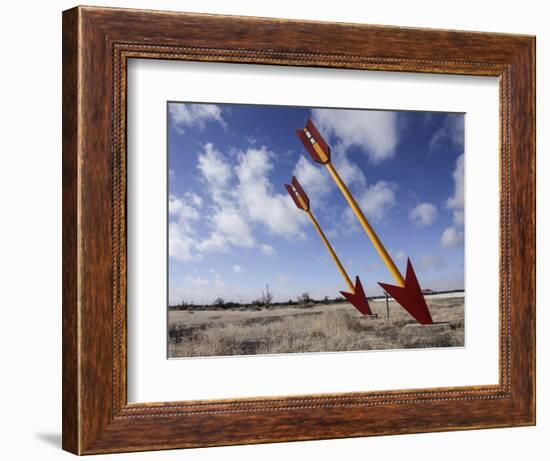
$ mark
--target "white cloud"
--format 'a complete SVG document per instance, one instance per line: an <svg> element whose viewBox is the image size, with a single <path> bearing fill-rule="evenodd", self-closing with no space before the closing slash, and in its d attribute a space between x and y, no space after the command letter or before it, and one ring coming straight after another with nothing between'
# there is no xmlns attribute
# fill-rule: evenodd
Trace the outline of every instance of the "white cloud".
<svg viewBox="0 0 550 461"><path fill-rule="evenodd" d="M185 279L186 282L194 286L202 286L209 285L211 282L207 279L202 278L200 277L186 276Z"/></svg>
<svg viewBox="0 0 550 461"><path fill-rule="evenodd" d="M397 116L396 112L381 111L313 109L312 113L315 124L328 143L327 137L334 137L346 148L353 146L359 146L372 163L377 163L393 156L398 142L397 125Z"/></svg>
<svg viewBox="0 0 550 461"><path fill-rule="evenodd" d="M242 272L242 267L239 265L234 265L232 269L235 274L238 274Z"/></svg>
<svg viewBox="0 0 550 461"><path fill-rule="evenodd" d="M435 132L430 140L429 145L430 150L434 151L438 149L443 145L448 144L462 149L464 146L464 116L458 114L446 115L441 125Z"/></svg>
<svg viewBox="0 0 550 461"><path fill-rule="evenodd" d="M441 237L441 243L443 247L448 248L452 248L457 246L463 242L464 238L463 232L452 226L445 229Z"/></svg>
<svg viewBox="0 0 550 461"><path fill-rule="evenodd" d="M277 283L280 285L284 285L288 284L290 279L288 275L284 274L279 274L277 277Z"/></svg>
<svg viewBox="0 0 550 461"><path fill-rule="evenodd" d="M358 147L372 163L378 163L393 156L398 142L397 117L396 112L325 109L313 109L311 116L322 135L331 146L332 154L332 162L344 182L353 192L359 205L367 216L374 221L383 221L395 202L395 184L385 181L380 181L372 185L367 185L367 180L361 168L349 156L349 148ZM334 187L329 175L321 168L313 163L305 157L301 156L293 171L312 200L312 207L316 207ZM338 210L338 218L334 217L331 226L327 230L327 234L332 237L348 234L357 230L356 220L351 209L347 207L343 210ZM345 220L339 219L342 212Z"/></svg>
<svg viewBox="0 0 550 461"><path fill-rule="evenodd" d="M268 177L273 167L271 160L272 154L264 148L259 149L251 148L244 152L234 153L237 163L233 167L227 155L215 149L212 144L205 144L198 156L198 169L205 186L204 196L210 199L206 201L195 193L186 193L182 198L171 195L169 203L170 220L169 225L169 256L184 261L201 259L205 252L228 252L232 247L243 248L256 248L265 255L271 256L276 254L275 249L267 244L257 244L254 231L260 228L269 233L287 238L303 237L302 227L307 224L306 217L299 214L289 196L282 191L278 193Z"/></svg>
<svg viewBox="0 0 550 461"><path fill-rule="evenodd" d="M194 193L188 193L186 195L193 205L199 208L202 206L203 200L201 197Z"/></svg>
<svg viewBox="0 0 550 461"><path fill-rule="evenodd" d="M364 268L365 271L370 272L375 271L379 268L380 264L375 260L373 260L365 265Z"/></svg>
<svg viewBox="0 0 550 461"><path fill-rule="evenodd" d="M365 214L367 218L377 222L383 222L387 216L387 212L393 207L396 201L395 194L395 185L385 181L380 181L370 186L369 186L358 196L357 201L362 210ZM350 207L348 207L345 212L348 221L356 219Z"/></svg>
<svg viewBox="0 0 550 461"><path fill-rule="evenodd" d="M340 176L347 186L351 188L361 189L366 187L367 183L365 176L361 168L347 156L345 147L341 144L337 144L332 150L332 162L336 168Z"/></svg>
<svg viewBox="0 0 550 461"><path fill-rule="evenodd" d="M275 193L273 186L268 177L268 173L272 170L273 166L270 160L270 153L265 148L257 149L252 148L239 154L238 163L235 169L238 180L236 192L240 207L251 221L262 225L268 233L289 238L303 236L302 230L305 220L303 213L297 213L295 206L288 194Z"/></svg>
<svg viewBox="0 0 550 461"><path fill-rule="evenodd" d="M202 201L196 194L193 193L189 194L185 194L183 198L180 198L170 193L168 207L169 214L184 221L192 221L198 219L199 215L198 207L200 208Z"/></svg>
<svg viewBox="0 0 550 461"><path fill-rule="evenodd" d="M420 226L428 226L432 224L435 220L437 216L437 210L436 206L427 202L425 202L418 205L410 211L409 215L409 219L416 224Z"/></svg>
<svg viewBox="0 0 550 461"><path fill-rule="evenodd" d="M418 264L418 268L425 271L429 271L433 270L440 271L447 267L445 262L441 259L436 256L430 255L422 255L419 260Z"/></svg>
<svg viewBox="0 0 550 461"><path fill-rule="evenodd" d="M270 160L270 152L264 147L260 148L251 148L244 152L240 152L237 166L235 168L236 173L240 182L245 184L256 181L257 179L264 180L269 172L272 170L273 166Z"/></svg>
<svg viewBox="0 0 550 461"><path fill-rule="evenodd" d="M231 245L239 247L253 247L255 243L250 227L237 208L231 205L231 201L227 198L231 174L231 168L223 155L210 144L206 144L203 151L198 155L198 168L207 184L207 190L214 203L205 210L203 206L203 199L194 193L187 193L181 198L171 195L169 201L169 256L183 261L200 260L205 252L220 252L228 251ZM201 236L196 227L203 223L207 224L212 229L206 238Z"/></svg>
<svg viewBox="0 0 550 461"><path fill-rule="evenodd" d="M177 223L170 222L168 234L169 242L169 256L182 261L189 261L194 259L193 252L193 247L194 241L193 236L186 232L185 228L180 227Z"/></svg>
<svg viewBox="0 0 550 461"><path fill-rule="evenodd" d="M358 147L372 163L378 163L393 156L398 142L397 117L396 112L323 109L312 109L312 119L327 142L331 144L332 162L347 187L352 190L360 207L369 218L375 221L383 221L395 202L395 185L386 181L380 181L370 186L360 166L349 157L350 147ZM305 158L301 156L294 171L312 200L321 201L334 187L329 175L321 168ZM348 234L357 230L356 220L351 209L347 207L338 213L343 213L345 220L335 219L326 233L332 237Z"/></svg>
<svg viewBox="0 0 550 461"><path fill-rule="evenodd" d="M258 142L257 138L254 136L245 136L245 139L248 144L253 145L257 144Z"/></svg>
<svg viewBox="0 0 550 461"><path fill-rule="evenodd" d="M243 217L236 208L224 207L217 211L213 218L214 227L231 243L237 246L249 247L254 245L254 239L251 233L251 230Z"/></svg>
<svg viewBox="0 0 550 461"><path fill-rule="evenodd" d="M458 271L458 273L452 273L447 269L444 271L429 272L434 275L430 276L423 275L423 288L427 289L431 289L436 291L454 289L464 289L464 271Z"/></svg>
<svg viewBox="0 0 550 461"><path fill-rule="evenodd" d="M406 253L402 250L397 250L399 251L395 252L394 256L396 260L402 262L406 260L407 258L407 257Z"/></svg>
<svg viewBox="0 0 550 461"><path fill-rule="evenodd" d="M222 117L222 111L220 107L214 104L201 104L179 103L169 103L168 109L172 125L180 132L184 132L185 128L194 127L203 128L206 122L212 121L218 122L224 125L224 121Z"/></svg>
<svg viewBox="0 0 550 461"><path fill-rule="evenodd" d="M194 249L196 244L196 237L194 229L194 225L199 219L200 214L199 209L201 205L200 197L193 194L187 194L180 198L171 194L169 197L168 210L170 218L168 227L169 249L169 256L179 260L187 261L197 259Z"/></svg>
<svg viewBox="0 0 550 461"><path fill-rule="evenodd" d="M227 283L218 276L217 275L214 279L214 284L216 288L224 289L225 290L227 286Z"/></svg>
<svg viewBox="0 0 550 461"><path fill-rule="evenodd" d="M215 149L211 143L204 145L204 152L198 156L198 168L209 185L217 189L226 187L231 177L231 168L229 164L221 153Z"/></svg>
<svg viewBox="0 0 550 461"><path fill-rule="evenodd" d="M265 255L268 256L274 256L276 253L276 251L274 247L268 244L261 244L260 247L261 252Z"/></svg>
<svg viewBox="0 0 550 461"><path fill-rule="evenodd" d="M458 158L453 173L453 177L455 189L453 195L446 200L446 207L453 211L453 226L445 229L441 238L441 243L445 248L453 247L462 242L464 237L462 229L464 224L464 154L461 154Z"/></svg>
<svg viewBox="0 0 550 461"><path fill-rule="evenodd" d="M464 154L461 154L458 158L456 162L455 169L453 172L453 177L455 188L453 195L447 199L446 204L448 208L452 209L459 214L458 219L459 221L463 221L464 199Z"/></svg>
<svg viewBox="0 0 550 461"><path fill-rule="evenodd" d="M255 240L249 225L237 209L229 205L217 207L209 219L211 225L213 230L209 237L197 244L197 249L202 252L210 252L214 251L223 252L228 251L230 245L246 248L252 248L255 244Z"/></svg>
<svg viewBox="0 0 550 461"><path fill-rule="evenodd" d="M453 221L455 225L459 226L463 226L464 224L464 211L462 210L454 210L453 213Z"/></svg>
<svg viewBox="0 0 550 461"><path fill-rule="evenodd" d="M331 190L332 185L331 180L324 167L314 163L301 154L294 168L293 174L298 180L313 203L312 206L320 206L321 204L316 202L321 201Z"/></svg>
<svg viewBox="0 0 550 461"><path fill-rule="evenodd" d="M199 252L221 252L228 251L231 245L239 247L250 248L256 245L252 229L235 202L231 181L233 176L232 168L227 158L210 143L204 145L204 151L198 155L198 168L202 177L206 181L208 193L213 202L208 214L204 214L204 219L211 228L211 234L196 245Z"/></svg>
<svg viewBox="0 0 550 461"><path fill-rule="evenodd" d="M220 274L215 274L213 279L209 279L198 276L186 276L184 279L185 285L189 287L199 288L208 286L208 294L214 299L219 295L223 295L223 293L215 289L222 289L226 287L227 283L221 279ZM233 267L233 272L238 273L242 269L237 265ZM186 294L191 294L193 290L185 290ZM204 297L204 291L199 291L197 293ZM176 293L171 293L170 298L173 299ZM178 293L179 296L183 295L183 293ZM239 271L235 270L235 268L239 268ZM214 293L219 293L215 296Z"/></svg>

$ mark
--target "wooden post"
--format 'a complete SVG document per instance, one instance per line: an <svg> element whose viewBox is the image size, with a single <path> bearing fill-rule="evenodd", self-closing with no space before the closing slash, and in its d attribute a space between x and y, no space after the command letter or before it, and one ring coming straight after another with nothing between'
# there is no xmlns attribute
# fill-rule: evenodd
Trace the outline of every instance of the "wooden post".
<svg viewBox="0 0 550 461"><path fill-rule="evenodd" d="M386 309L387 319L389 322L389 316L390 318L389 311L389 304L388 293L386 292L384 292L385 296Z"/></svg>

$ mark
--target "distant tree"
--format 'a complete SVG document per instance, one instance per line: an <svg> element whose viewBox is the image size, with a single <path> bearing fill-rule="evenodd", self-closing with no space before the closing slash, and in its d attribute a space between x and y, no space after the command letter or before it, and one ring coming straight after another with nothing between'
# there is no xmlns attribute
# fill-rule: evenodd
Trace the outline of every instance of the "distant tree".
<svg viewBox="0 0 550 461"><path fill-rule="evenodd" d="M258 298L259 299L254 299L250 302L249 306L252 308L254 308L257 310L261 310L262 302L262 300Z"/></svg>
<svg viewBox="0 0 550 461"><path fill-rule="evenodd" d="M327 296L326 295L323 299L324 304L325 303L328 303L329 301L329 297Z"/></svg>
<svg viewBox="0 0 550 461"><path fill-rule="evenodd" d="M262 305L264 305L268 310L270 306L271 305L274 298L273 294L269 289L269 285L266 285L266 290L262 292L262 295L260 299Z"/></svg>
<svg viewBox="0 0 550 461"><path fill-rule="evenodd" d="M183 300L178 304L176 305L171 307L172 309L177 310L186 310L189 306L190 305Z"/></svg>
<svg viewBox="0 0 550 461"><path fill-rule="evenodd" d="M223 307L231 309L232 308L236 308L240 307L240 303L231 301L228 301L227 303L226 301Z"/></svg>
<svg viewBox="0 0 550 461"><path fill-rule="evenodd" d="M219 298L216 298L214 302L214 306L219 307L224 307L225 303L225 302L222 298L218 297Z"/></svg>
<svg viewBox="0 0 550 461"><path fill-rule="evenodd" d="M308 292L303 292L297 299L298 303L305 306L305 305L309 304L312 300Z"/></svg>

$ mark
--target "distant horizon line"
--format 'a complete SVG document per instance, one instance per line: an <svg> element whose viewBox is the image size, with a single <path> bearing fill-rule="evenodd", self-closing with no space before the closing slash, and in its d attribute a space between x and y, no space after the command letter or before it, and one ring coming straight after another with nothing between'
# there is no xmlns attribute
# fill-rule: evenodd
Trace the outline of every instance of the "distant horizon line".
<svg viewBox="0 0 550 461"><path fill-rule="evenodd" d="M465 288L457 288L459 289L437 290L426 289L422 290L423 294L428 296L432 295L456 293L461 293L465 292ZM209 303L198 303L192 302L183 304L183 302L176 304L172 304L168 303L168 308L177 307L184 305L193 306L215 306L215 300ZM228 300L224 300L223 298L219 297L226 304L242 305L242 306L258 304L255 299L248 302ZM321 302L325 300L332 301L336 301L340 300L345 301L345 298L341 296L335 297L330 297L326 296L321 298L310 298L310 302ZM272 301L270 305L284 304L288 304L289 302L297 304L299 295L298 297L292 298L285 300ZM382 293L381 295L367 296L367 299L372 300L381 299L386 296ZM390 295L389 299L393 299Z"/></svg>

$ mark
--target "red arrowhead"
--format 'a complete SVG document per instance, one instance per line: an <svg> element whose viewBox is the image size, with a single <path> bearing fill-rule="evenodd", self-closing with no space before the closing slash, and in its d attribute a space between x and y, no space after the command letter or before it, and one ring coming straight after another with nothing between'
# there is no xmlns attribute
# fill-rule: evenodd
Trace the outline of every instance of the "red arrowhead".
<svg viewBox="0 0 550 461"><path fill-rule="evenodd" d="M367 299L364 292L362 285L358 276L356 277L355 288L354 293L345 292L341 291L340 293L357 309L364 315L373 315L371 310Z"/></svg>
<svg viewBox="0 0 550 461"><path fill-rule="evenodd" d="M388 293L421 324L425 325L432 324L433 321L420 287L410 260L408 258L405 283L405 287L396 286L382 283L378 284Z"/></svg>

